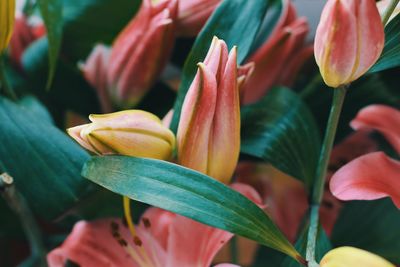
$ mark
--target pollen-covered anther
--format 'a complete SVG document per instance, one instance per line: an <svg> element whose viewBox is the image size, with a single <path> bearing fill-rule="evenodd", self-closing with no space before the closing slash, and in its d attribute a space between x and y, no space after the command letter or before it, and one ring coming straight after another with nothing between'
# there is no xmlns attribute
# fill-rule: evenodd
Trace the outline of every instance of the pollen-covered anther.
<svg viewBox="0 0 400 267"><path fill-rule="evenodd" d="M151 227L151 223L149 219L147 218L143 218L142 221L145 227L146 228L150 228Z"/></svg>
<svg viewBox="0 0 400 267"><path fill-rule="evenodd" d="M138 246L142 246L142 244L143 244L141 239L137 236L134 236L133 240L134 244Z"/></svg>

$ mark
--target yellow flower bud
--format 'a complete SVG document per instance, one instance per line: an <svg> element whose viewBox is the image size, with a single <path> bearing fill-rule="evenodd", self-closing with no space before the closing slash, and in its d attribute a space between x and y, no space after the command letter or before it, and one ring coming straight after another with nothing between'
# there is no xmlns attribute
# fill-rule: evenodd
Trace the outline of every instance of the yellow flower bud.
<svg viewBox="0 0 400 267"><path fill-rule="evenodd" d="M0 3L0 54L3 52L8 45L11 38L12 33L14 25L15 13L15 0L1 0Z"/></svg>
<svg viewBox="0 0 400 267"><path fill-rule="evenodd" d="M327 253L322 259L320 263L320 267L396 267L386 260L379 256L374 254L367 251L352 247L340 247L332 250Z"/></svg>
<svg viewBox="0 0 400 267"><path fill-rule="evenodd" d="M112 154L118 154L130 156L153 158L157 159L166 160L170 159L175 145L175 136L167 127L163 126L159 118L151 113L139 110L127 110L124 111L101 115L90 115L89 118L92 123L86 124L71 128L67 130L70 136L74 138L81 146L97 154L103 155Z"/></svg>

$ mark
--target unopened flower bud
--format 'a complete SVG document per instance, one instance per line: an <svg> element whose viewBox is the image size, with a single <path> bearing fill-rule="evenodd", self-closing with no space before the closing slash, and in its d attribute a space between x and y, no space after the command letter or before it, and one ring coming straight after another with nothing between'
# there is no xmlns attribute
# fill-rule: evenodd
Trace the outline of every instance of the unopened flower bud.
<svg viewBox="0 0 400 267"><path fill-rule="evenodd" d="M68 129L68 133L72 137L82 146L90 151L100 155L117 154L131 156L153 158L167 160L171 158L172 152L175 146L175 136L168 128L164 127L158 117L150 113L139 110L128 110L119 112L101 115L90 115L89 118L92 123L78 126Z"/></svg>

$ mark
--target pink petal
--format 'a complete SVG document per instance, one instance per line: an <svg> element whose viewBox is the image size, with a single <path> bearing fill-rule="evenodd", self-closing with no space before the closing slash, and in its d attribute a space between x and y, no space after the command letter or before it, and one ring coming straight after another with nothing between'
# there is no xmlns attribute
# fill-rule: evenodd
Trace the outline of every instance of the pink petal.
<svg viewBox="0 0 400 267"><path fill-rule="evenodd" d="M400 153L400 111L394 108L388 106L382 105L370 105L360 110L355 119L351 123L352 128L356 130L369 129L377 130L385 136L390 143L391 143L398 153Z"/></svg>
<svg viewBox="0 0 400 267"><path fill-rule="evenodd" d="M234 234L202 224L182 216L177 215L174 221L171 225L168 243L168 257L166 267L186 266L197 267L208 267L217 253L229 240ZM248 197L257 201L256 204L261 204L260 197L256 192L256 191L247 185L237 183L232 188Z"/></svg>
<svg viewBox="0 0 400 267"><path fill-rule="evenodd" d="M343 167L337 172L335 173L330 182L330 188L334 196L342 200L373 200L389 196L397 207L400 208L400 191L398 190L400 187L400 162L389 158L383 152L375 152L359 157Z"/></svg>

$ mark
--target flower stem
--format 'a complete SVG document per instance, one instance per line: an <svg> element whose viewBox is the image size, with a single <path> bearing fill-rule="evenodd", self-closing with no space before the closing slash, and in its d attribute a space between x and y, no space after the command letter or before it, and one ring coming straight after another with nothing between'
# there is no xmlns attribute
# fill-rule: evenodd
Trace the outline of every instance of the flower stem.
<svg viewBox="0 0 400 267"><path fill-rule="evenodd" d="M327 125L324 139L320 155L316 173L316 177L313 188L311 201L310 218L310 225L308 235L306 258L310 265L311 266L317 266L315 260L315 250L319 219L318 216L319 209L324 190L325 178L327 173L327 169L330 158L340 116L347 90L347 86L342 86L335 89L329 117Z"/></svg>
<svg viewBox="0 0 400 267"><path fill-rule="evenodd" d="M382 15L382 21L383 25L386 25L395 9L397 5L400 1L400 0L392 0Z"/></svg>
<svg viewBox="0 0 400 267"><path fill-rule="evenodd" d="M6 173L2 173L4 174L0 174L0 192L3 197L11 208L19 217L23 228L28 240L30 244L31 252L31 258L27 259L36 266L46 266L46 251L43 242L40 230L28 205L25 199L19 192L16 188L14 182L13 178Z"/></svg>

